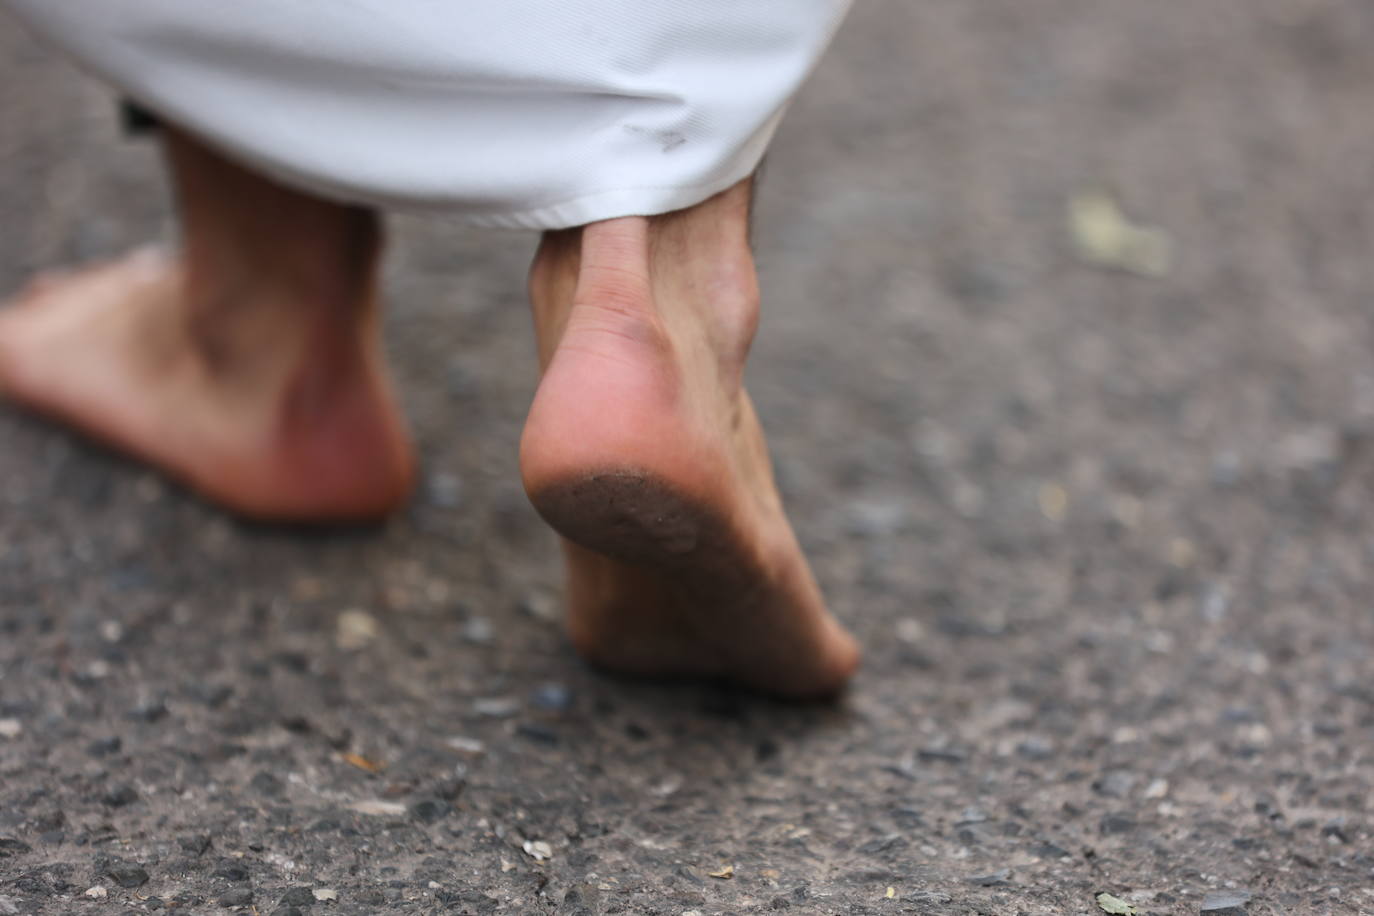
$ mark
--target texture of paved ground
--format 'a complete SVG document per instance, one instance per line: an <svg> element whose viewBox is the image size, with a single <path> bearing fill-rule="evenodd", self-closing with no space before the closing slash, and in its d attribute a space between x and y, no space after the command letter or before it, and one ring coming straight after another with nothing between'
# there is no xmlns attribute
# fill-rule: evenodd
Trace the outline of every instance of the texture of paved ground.
<svg viewBox="0 0 1374 916"><path fill-rule="evenodd" d="M536 370L521 286L533 236L466 232L434 219L395 219L388 335L423 454L427 483L409 510L378 530L314 534L241 526L138 467L10 409L0 408L0 914L247 913L701 914L1096 913L1105 891L1149 913L1374 913L1374 526L1374 8L1364 1L864 0L780 133L762 191L757 231L766 309L751 385L774 440L785 493L828 596L868 649L853 692L835 708L788 707L709 689L620 683L585 670L559 634L556 549L518 488L515 445ZM109 94L3 21L0 25L0 287L15 288L34 269L107 255L170 231L154 150L119 137ZM1113 256L1112 225L1076 241L1066 213L1090 192L1107 193L1133 221L1167 232L1173 254L1140 275L1090 262Z"/></svg>

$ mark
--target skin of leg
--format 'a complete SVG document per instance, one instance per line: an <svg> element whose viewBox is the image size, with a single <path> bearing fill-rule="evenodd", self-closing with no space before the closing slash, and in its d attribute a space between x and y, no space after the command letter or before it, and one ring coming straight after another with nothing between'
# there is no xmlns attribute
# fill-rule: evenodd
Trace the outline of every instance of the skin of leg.
<svg viewBox="0 0 1374 916"><path fill-rule="evenodd" d="M382 245L380 222L373 211L330 202L290 189L238 165L186 134L168 128L164 139L181 225L181 250L171 256L145 251L102 266L41 278L0 313L0 391L17 404L56 418L139 457L233 511L262 519L303 522L366 519L384 515L404 500L415 476L409 441L384 368L380 339L377 269Z"/></svg>
<svg viewBox="0 0 1374 916"><path fill-rule="evenodd" d="M748 236L751 182L747 181L688 210L653 218L629 217L545 235L531 271L531 292L542 375L521 443L522 477L533 504L564 538L570 637L583 656L604 667L631 674L720 678L782 696L806 698L834 695L847 680L858 662L857 645L828 612L788 522L776 489L763 433L742 382L744 365L757 326L759 293Z"/></svg>

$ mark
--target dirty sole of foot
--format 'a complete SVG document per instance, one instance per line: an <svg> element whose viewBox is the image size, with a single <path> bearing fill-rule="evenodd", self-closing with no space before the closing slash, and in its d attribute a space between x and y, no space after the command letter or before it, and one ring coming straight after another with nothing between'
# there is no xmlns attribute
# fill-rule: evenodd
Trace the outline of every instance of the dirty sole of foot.
<svg viewBox="0 0 1374 916"><path fill-rule="evenodd" d="M691 572L710 582L740 578L748 553L719 513L650 472L617 470L588 474L541 488L529 496L537 511L560 534L579 545L616 560L675 573Z"/></svg>
<svg viewBox="0 0 1374 916"><path fill-rule="evenodd" d="M620 469L588 473L552 483L530 493L531 500L544 519L573 545L619 565L612 586L594 566L584 581L595 583L591 606L578 607L575 587L569 613L592 623L596 636L578 647L592 664L614 673L655 680L721 680L782 697L813 698L832 695L835 688L790 687L774 678L779 661L805 656L806 646L787 647L787 626L780 627L770 608L776 604L778 584L761 557L724 513L648 471ZM745 660L738 657L736 647L752 647Z"/></svg>

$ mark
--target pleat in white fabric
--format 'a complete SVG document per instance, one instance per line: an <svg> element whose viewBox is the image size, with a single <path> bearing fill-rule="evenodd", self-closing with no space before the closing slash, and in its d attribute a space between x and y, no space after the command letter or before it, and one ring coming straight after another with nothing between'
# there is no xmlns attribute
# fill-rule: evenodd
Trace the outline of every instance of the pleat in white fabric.
<svg viewBox="0 0 1374 916"><path fill-rule="evenodd" d="M743 179L755 169L790 99L815 65L848 7L849 0L231 0L1 0L33 29L145 106L238 159L286 182L332 198L381 205L447 209L474 225L558 229L622 215L661 213L692 205Z"/></svg>

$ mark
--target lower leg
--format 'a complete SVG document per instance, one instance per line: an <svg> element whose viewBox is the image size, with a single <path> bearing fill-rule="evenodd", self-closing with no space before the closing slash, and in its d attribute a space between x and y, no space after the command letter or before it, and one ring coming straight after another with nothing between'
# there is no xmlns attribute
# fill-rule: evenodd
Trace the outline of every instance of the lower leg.
<svg viewBox="0 0 1374 916"><path fill-rule="evenodd" d="M750 185L747 181L691 209L661 217L619 219L546 235L531 272L531 291L543 375L522 440L522 475L535 506L564 537L571 637L583 655L604 666L629 673L720 677L786 696L818 696L839 690L857 663L857 647L829 614L781 507L761 429L741 380L757 319L757 287L748 238Z"/></svg>
<svg viewBox="0 0 1374 916"><path fill-rule="evenodd" d="M175 257L143 253L100 267L39 281L0 314L0 390L20 404L60 418L154 464L235 511L261 517L303 521L383 515L403 499L412 478L410 451L381 363L376 273L382 235L375 214L297 193L235 165L187 136L169 130L166 143L182 229L182 247Z"/></svg>

